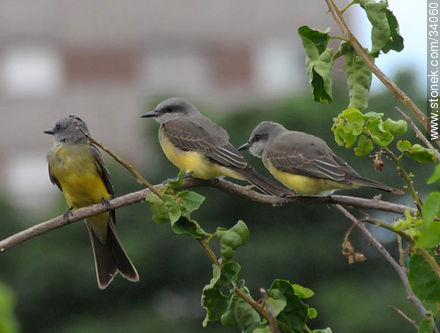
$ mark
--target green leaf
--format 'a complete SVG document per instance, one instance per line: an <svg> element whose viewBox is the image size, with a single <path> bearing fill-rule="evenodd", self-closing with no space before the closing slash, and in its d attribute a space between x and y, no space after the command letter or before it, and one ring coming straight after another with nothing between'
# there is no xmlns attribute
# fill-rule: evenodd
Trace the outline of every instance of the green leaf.
<svg viewBox="0 0 440 333"><path fill-rule="evenodd" d="M177 194L177 196L182 213L183 216L189 217L190 214L194 211L198 209L204 201L205 197L196 192L190 191L182 191Z"/></svg>
<svg viewBox="0 0 440 333"><path fill-rule="evenodd" d="M313 319L317 317L318 313L318 312L315 308L311 307L309 307L308 310L308 317L309 319Z"/></svg>
<svg viewBox="0 0 440 333"><path fill-rule="evenodd" d="M228 230L224 228L218 228L216 233L221 242L221 251L224 261L227 261L231 259L236 249L244 244L249 238L249 231L246 225L243 221L239 220L235 225Z"/></svg>
<svg viewBox="0 0 440 333"><path fill-rule="evenodd" d="M300 298L309 298L313 296L314 294L314 292L310 289L302 286L298 284L293 284L292 286L296 295Z"/></svg>
<svg viewBox="0 0 440 333"><path fill-rule="evenodd" d="M177 221L173 222L171 222L171 227L174 233L179 234L185 234L193 237L197 239L199 239L210 236L210 234L204 231L196 221L192 219L185 216L181 216Z"/></svg>
<svg viewBox="0 0 440 333"><path fill-rule="evenodd" d="M329 328L325 328L327 329L317 329L312 331L312 333L332 333L332 330Z"/></svg>
<svg viewBox="0 0 440 333"><path fill-rule="evenodd" d="M348 107L351 108L356 108L360 110L365 110L368 106L368 100L372 77L372 72L363 60L355 52L349 43L345 42L341 42L340 51L344 56L345 60L344 70L346 75L349 92L350 101Z"/></svg>
<svg viewBox="0 0 440 333"><path fill-rule="evenodd" d="M283 280L278 279L273 282L271 287L268 291L268 296L278 295L282 294L286 299L287 303L283 310L278 314L277 318L279 326L281 330L297 332L303 332L307 318L308 312L308 306L303 303L297 295L296 295L292 286L289 281ZM275 294L275 289L277 291Z"/></svg>
<svg viewBox="0 0 440 333"><path fill-rule="evenodd" d="M419 327L417 333L433 333L434 331L434 322L432 318L428 319L424 318L419 322Z"/></svg>
<svg viewBox="0 0 440 333"><path fill-rule="evenodd" d="M436 217L440 217L440 192L431 192L428 196L422 208L423 227L417 240L415 244L415 247L428 249L433 248L438 244L440 244L440 222L434 220Z"/></svg>
<svg viewBox="0 0 440 333"><path fill-rule="evenodd" d="M374 143L375 143L382 147L386 147L393 141L394 137L392 134L383 127L383 120L382 122L383 113L368 112L365 116L369 117L366 124L366 131L371 137Z"/></svg>
<svg viewBox="0 0 440 333"><path fill-rule="evenodd" d="M408 277L411 288L414 292L422 301L430 303L440 303L440 280L430 266L424 259L421 255L417 254L413 254L410 258L408 263L409 269L409 273Z"/></svg>
<svg viewBox="0 0 440 333"><path fill-rule="evenodd" d="M348 108L340 113L337 118L334 119L334 123L332 127L332 131L334 132L335 140L340 146L344 146L348 148L352 147L356 141L357 136L362 133L365 122L365 116L358 109L354 108Z"/></svg>
<svg viewBox="0 0 440 333"><path fill-rule="evenodd" d="M277 317L281 311L285 308L287 304L287 300L280 290L276 289L272 289L270 293L269 295L268 293L268 301L271 308L273 312L275 317Z"/></svg>
<svg viewBox="0 0 440 333"><path fill-rule="evenodd" d="M270 326L265 325L263 326L264 325L258 325L262 327L259 327L255 328L250 332L255 333L271 333L271 329Z"/></svg>
<svg viewBox="0 0 440 333"><path fill-rule="evenodd" d="M386 53L391 49L400 52L403 48L403 39L400 35L397 20L391 11L387 8L388 6L387 2L383 1L377 2L374 0L356 0L366 12L368 18L372 26L371 36L372 42L372 52L374 56L378 56L380 50Z"/></svg>
<svg viewBox="0 0 440 333"><path fill-rule="evenodd" d="M415 239L415 238L420 236L420 230L419 232L420 227L423 223L421 219L413 216L408 208L405 212L405 219L400 219L392 225L394 231L404 231L406 235L408 235L411 239Z"/></svg>
<svg viewBox="0 0 440 333"><path fill-rule="evenodd" d="M399 32L399 28L397 20L392 12L388 8L386 11L386 15L388 22L390 28L391 34L390 40L388 42L382 49L383 53L388 53L390 49L391 50L394 50L398 52L402 51L404 47L404 40L402 36L401 36Z"/></svg>
<svg viewBox="0 0 440 333"><path fill-rule="evenodd" d="M307 55L306 60L306 68L309 75L309 79L312 89L315 101L330 103L332 100L332 90L331 71L333 64L333 50L327 46L330 40L329 30L323 31L310 29L309 27L305 26L298 27L298 33L301 38Z"/></svg>
<svg viewBox="0 0 440 333"><path fill-rule="evenodd" d="M354 150L356 156L365 156L369 154L373 151L373 144L372 140L368 138L364 135L361 135L358 142L357 146Z"/></svg>
<svg viewBox="0 0 440 333"><path fill-rule="evenodd" d="M440 164L438 164L435 169L433 174L432 175L428 180L427 183L430 184L431 184L440 180Z"/></svg>
<svg viewBox="0 0 440 333"><path fill-rule="evenodd" d="M168 179L168 180L164 188L164 192L168 193L169 192L174 192L175 189L179 188L183 185L183 181L184 171L182 170L180 170L177 176L177 179Z"/></svg>
<svg viewBox="0 0 440 333"><path fill-rule="evenodd" d="M228 297L235 285L238 273L241 269L239 264L235 262L229 262L221 267L212 264L213 270L213 276L209 284L203 288L201 303L203 308L205 309L207 313L202 325L206 327L209 321L215 321L220 320L223 314L226 310L228 306Z"/></svg>
<svg viewBox="0 0 440 333"><path fill-rule="evenodd" d="M172 195L167 194L163 194L163 202L159 197L153 193L149 193L146 198L146 202L149 207L153 213L153 220L158 223L167 223L172 221L174 222L178 220L180 216L180 210Z"/></svg>
<svg viewBox="0 0 440 333"><path fill-rule="evenodd" d="M238 326L243 332L257 324L260 324L260 317L257 311L250 305L234 292L232 292L229 300L227 308L225 312L221 317L221 321L224 326ZM240 288L246 295L250 296L250 293L246 287L242 287Z"/></svg>
<svg viewBox="0 0 440 333"><path fill-rule="evenodd" d="M226 297L221 294L219 290L218 283L221 276L221 268L216 265L212 265L213 269L213 276L209 284L204 287L202 292L201 305L205 309L207 313L203 322L203 327L206 327L209 321L216 321L220 319L222 314L226 311L227 305Z"/></svg>
<svg viewBox="0 0 440 333"><path fill-rule="evenodd" d="M415 144L411 145L411 143L407 140L399 140L396 145L397 149L403 153L405 155L419 162L424 163L435 162L436 160L435 156L432 151L431 149L425 148L418 144Z"/></svg>
<svg viewBox="0 0 440 333"><path fill-rule="evenodd" d="M384 129L394 135L399 135L403 134L407 132L407 122L403 120L393 121L392 119L388 118L383 123L383 125Z"/></svg>
<svg viewBox="0 0 440 333"><path fill-rule="evenodd" d="M15 297L13 291L6 285L0 282L0 333L17 333L19 330L17 321L14 314L15 302Z"/></svg>
<svg viewBox="0 0 440 333"><path fill-rule="evenodd" d="M431 192L426 199L424 204L422 208L422 215L425 228L426 227L428 227L435 223L435 218L440 216L440 192Z"/></svg>

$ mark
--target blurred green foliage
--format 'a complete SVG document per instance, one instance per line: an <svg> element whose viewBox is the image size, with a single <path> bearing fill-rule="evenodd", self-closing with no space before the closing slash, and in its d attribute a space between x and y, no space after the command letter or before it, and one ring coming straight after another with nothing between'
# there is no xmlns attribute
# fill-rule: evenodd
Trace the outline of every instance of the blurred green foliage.
<svg viewBox="0 0 440 333"><path fill-rule="evenodd" d="M202 289L212 278L211 263L198 243L189 237L175 234L166 226L153 222L150 210L144 203L117 209L117 225L123 244L139 272L141 279L139 283L131 283L119 277L103 292L96 285L92 254L87 233L82 223L75 223L28 241L0 255L0 279L14 290L17 300L15 312L23 332L43 333L136 332L236 332L236 329L221 327L219 323L211 323L203 330L202 324L205 313L200 303ZM310 328L331 327L336 332L412 332L414 328L391 309L391 304L417 319L419 315L408 301L403 287L391 266L355 231L351 237L356 250L364 253L368 260L360 264L349 265L341 253L341 242L350 223L335 210L326 206L299 205L275 208L258 204L213 189L201 188L196 190L207 197L202 208L194 213L194 217L207 232L214 232L217 227L231 228L239 219L244 219L250 230L250 238L234 257L242 266L240 274L254 298L259 298L259 287L269 288L274 278L286 279L311 288L316 294L307 302L319 311L318 317L310 322ZM345 159L361 174L393 186L401 187L403 183L390 161L386 160L383 172L376 174L371 157L355 157L351 151L337 146L331 133L332 120L347 104L348 97L335 90L333 105L320 105L313 102L309 93L300 94L279 102L269 102L245 108L226 114L214 113L195 102L205 114L222 125L230 134L232 143L237 146L246 141L253 128L262 120L277 121L294 130L302 130L325 139L338 155ZM0 201L0 239L26 227L62 213L66 208L61 193L53 209L38 217L30 217ZM153 145L152 167L139 171L152 182L157 183L177 175L177 170L163 155L157 142L157 123L145 120L145 140ZM117 196L140 188L139 184L123 169L107 158ZM404 164L416 174L415 183L422 192L432 190L436 184L427 186L426 181L434 169L434 165L421 165L408 159ZM369 99L370 110L385 113L386 117L397 118L394 109L396 101L386 93ZM373 232L395 255L397 244L387 242L393 233L375 228ZM380 193L373 189L360 189L349 193L366 197ZM399 85L411 95L416 90L409 86L413 80L404 79ZM267 175L259 160L246 154L247 160ZM380 192L385 199L405 201L407 199ZM418 141L411 134L404 136L412 142Z"/></svg>

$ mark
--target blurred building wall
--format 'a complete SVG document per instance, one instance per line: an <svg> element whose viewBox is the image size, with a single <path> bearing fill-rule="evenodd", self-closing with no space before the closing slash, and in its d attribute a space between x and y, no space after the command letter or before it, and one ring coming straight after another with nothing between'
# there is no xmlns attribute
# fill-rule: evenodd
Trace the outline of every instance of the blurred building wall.
<svg viewBox="0 0 440 333"><path fill-rule="evenodd" d="M152 96L165 94L182 95L196 101L205 101L214 108L222 110L250 100L278 98L299 89L303 89L307 84L302 46L296 32L300 25L307 24L323 28L330 25L337 32L323 2L316 1L302 2L300 6L293 0L264 1L260 0L220 1L192 0L188 1L168 0L91 1L43 0L2 0L0 7L0 190L18 198L22 195L42 193L50 189L45 162L45 154L52 144L51 139L41 132L60 118L73 113L81 115L88 123L93 135L136 164L146 163L145 157L148 147L142 140L142 124L139 117Z"/></svg>

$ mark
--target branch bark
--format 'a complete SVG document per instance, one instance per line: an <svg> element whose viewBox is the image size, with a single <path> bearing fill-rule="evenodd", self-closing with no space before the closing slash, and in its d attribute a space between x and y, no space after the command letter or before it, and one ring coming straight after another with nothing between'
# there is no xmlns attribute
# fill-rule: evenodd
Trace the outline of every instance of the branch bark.
<svg viewBox="0 0 440 333"><path fill-rule="evenodd" d="M420 313L424 318L430 319L431 317L421 301L413 292L409 284L408 277L405 270L389 253L384 247L369 231L366 226L348 211L340 205L336 205L336 208L339 210L358 227L367 238L378 250L380 252L396 271L404 286L408 296L408 298L416 307Z"/></svg>
<svg viewBox="0 0 440 333"><path fill-rule="evenodd" d="M374 199L368 199L350 196L336 195L322 197L316 196L294 196L287 198L283 198L262 194L252 190L249 186L243 186L224 180L203 180L195 178L186 178L180 190L197 187L211 187L263 204L268 204L274 206L281 206L287 204L337 204L367 209L377 210L399 214L404 214L408 208L413 214L417 211L413 208L409 208L407 206ZM109 201L109 205L101 204L96 204L75 210L66 216L61 215L31 227L0 241L0 253L27 240L35 237L49 231L102 212L130 205L145 200L145 197L152 191L149 189L144 189L139 191L133 192L113 199ZM160 190L164 184L153 185L155 189Z"/></svg>

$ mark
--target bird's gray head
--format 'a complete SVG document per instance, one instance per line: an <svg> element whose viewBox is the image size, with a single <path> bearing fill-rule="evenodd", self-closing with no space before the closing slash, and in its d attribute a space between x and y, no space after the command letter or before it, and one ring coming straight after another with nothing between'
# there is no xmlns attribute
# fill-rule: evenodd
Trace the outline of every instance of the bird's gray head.
<svg viewBox="0 0 440 333"><path fill-rule="evenodd" d="M173 119L195 115L200 114L196 107L184 99L179 97L173 97L165 100L157 105L155 109L146 113L142 115L142 118L153 117L161 124Z"/></svg>
<svg viewBox="0 0 440 333"><path fill-rule="evenodd" d="M87 126L83 120L77 116L70 115L72 116L60 119L53 128L44 131L44 133L54 136L55 142L60 143L70 144L87 143L87 138L76 126L78 125L83 131L89 135L89 132ZM73 118L73 116L76 120L76 124Z"/></svg>
<svg viewBox="0 0 440 333"><path fill-rule="evenodd" d="M268 121L264 121L259 124L252 132L248 142L247 142L238 148L240 150L249 150L254 156L261 157L265 149L277 136L286 131L286 129L280 124L274 122Z"/></svg>

